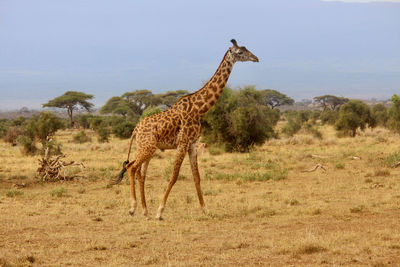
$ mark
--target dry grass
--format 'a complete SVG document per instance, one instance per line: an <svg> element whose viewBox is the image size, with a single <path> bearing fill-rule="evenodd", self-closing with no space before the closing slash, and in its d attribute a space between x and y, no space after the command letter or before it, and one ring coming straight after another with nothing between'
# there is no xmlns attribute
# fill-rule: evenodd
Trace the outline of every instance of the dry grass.
<svg viewBox="0 0 400 267"><path fill-rule="evenodd" d="M120 185L109 188L105 187L111 177L117 174L126 155L128 141L113 139L110 143L98 144L93 137L93 143L75 144L72 139L77 132L64 131L57 136L68 158L85 163L85 178L67 182L38 183L35 177L39 157L23 157L19 149L0 141L0 266L58 266L62 265L81 266L166 266L229 266L233 265L316 266L350 265L355 266L394 266L400 262L400 184L400 168L388 169L388 159L400 151L398 144L399 137L381 129L366 132L357 138L336 138L332 128L323 128L324 139L319 140L303 134L287 139L272 140L248 154L210 153L206 150L198 159L202 177L202 187L210 214L205 216L200 211L187 158L183 163L181 177L170 194L164 215L165 221L145 220L139 213L134 217L129 216L129 191L127 179ZM154 216L166 185L166 174L172 163L174 150L158 154L150 163L146 188L149 211ZM327 171L318 170L309 174L300 171L322 163ZM14 184L27 184L22 188L16 188ZM315 159L309 155L321 155ZM354 161L353 156L362 158Z"/></svg>

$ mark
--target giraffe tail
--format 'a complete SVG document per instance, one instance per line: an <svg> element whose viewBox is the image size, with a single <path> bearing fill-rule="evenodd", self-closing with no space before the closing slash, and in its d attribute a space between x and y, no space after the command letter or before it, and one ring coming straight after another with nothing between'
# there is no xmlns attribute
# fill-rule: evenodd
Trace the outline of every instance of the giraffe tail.
<svg viewBox="0 0 400 267"><path fill-rule="evenodd" d="M110 186L118 184L122 181L124 175L127 170L127 164L131 165L134 161L130 162L132 163L130 164L129 159L131 148L133 141L133 140L136 135L136 129L135 129L132 134L131 136L128 153L127 160L123 162L123 167L119 174L116 178L112 179L109 184Z"/></svg>
<svg viewBox="0 0 400 267"><path fill-rule="evenodd" d="M129 163L129 161L127 160L123 162L123 167L118 176L110 181L109 185L114 185L119 184L122 180L124 175L127 170L127 166Z"/></svg>

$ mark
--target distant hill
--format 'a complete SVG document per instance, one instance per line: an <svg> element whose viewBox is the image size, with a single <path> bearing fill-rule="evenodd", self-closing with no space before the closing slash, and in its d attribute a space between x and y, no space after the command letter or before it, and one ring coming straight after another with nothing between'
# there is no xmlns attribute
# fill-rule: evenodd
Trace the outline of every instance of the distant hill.
<svg viewBox="0 0 400 267"><path fill-rule="evenodd" d="M24 117L28 118L33 116L34 115L38 114L43 111L50 111L55 114L59 117L63 118L67 118L67 115L66 110L58 109L54 109L38 110L30 109L26 107L24 107L18 110L4 111L0 111L0 119L15 119L20 117ZM87 113L86 111L82 111L76 110L78 111L74 111L74 115L84 114L88 114ZM97 109L90 113L94 114L98 114L98 110Z"/></svg>

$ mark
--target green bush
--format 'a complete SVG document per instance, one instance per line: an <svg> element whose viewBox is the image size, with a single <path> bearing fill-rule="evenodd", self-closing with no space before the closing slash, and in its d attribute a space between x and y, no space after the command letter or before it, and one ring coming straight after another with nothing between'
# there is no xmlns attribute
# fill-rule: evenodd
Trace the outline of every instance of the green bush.
<svg viewBox="0 0 400 267"><path fill-rule="evenodd" d="M400 133L400 96L394 94L391 99L392 103L392 105L389 111L388 125L391 130L395 131Z"/></svg>
<svg viewBox="0 0 400 267"><path fill-rule="evenodd" d="M76 143L80 144L92 141L90 137L86 135L85 131L81 130L83 131L81 131L75 135L73 137L73 142Z"/></svg>
<svg viewBox="0 0 400 267"><path fill-rule="evenodd" d="M91 120L92 120L94 116L90 114L85 114L81 115L75 116L75 120L81 128L86 129L90 129L91 125Z"/></svg>
<svg viewBox="0 0 400 267"><path fill-rule="evenodd" d="M243 152L248 151L255 145L263 144L265 140L276 135L273 129L279 119L280 115L279 110L273 110L262 104L262 94L250 86L236 91L226 88L220 97L219 101L206 113L202 120L203 126L204 140L208 143L215 143L224 146L227 152L238 151Z"/></svg>
<svg viewBox="0 0 400 267"><path fill-rule="evenodd" d="M376 126L376 122L372 116L371 111L368 105L363 102L359 100L351 100L345 104L341 106L339 113L339 118L335 124L335 128L339 133L341 135L355 137L358 128L364 130L368 126L372 128Z"/></svg>
<svg viewBox="0 0 400 267"><path fill-rule="evenodd" d="M374 105L372 109L372 115L376 121L377 125L384 126L385 128L389 119L389 115L388 110L383 103L379 103L375 105Z"/></svg>
<svg viewBox="0 0 400 267"><path fill-rule="evenodd" d="M30 138L26 136L20 135L17 140L19 144L23 147L22 151L24 155L35 155L38 149L37 149L35 140Z"/></svg>
<svg viewBox="0 0 400 267"><path fill-rule="evenodd" d="M122 139L128 138L131 136L133 129L134 131L135 126L132 122L124 121L117 124L113 125L112 130L113 134L117 137L121 138Z"/></svg>
<svg viewBox="0 0 400 267"><path fill-rule="evenodd" d="M8 128L7 132L4 138L4 141L11 144L12 146L16 146L18 137L25 134L25 128L22 126L13 126L9 128Z"/></svg>
<svg viewBox="0 0 400 267"><path fill-rule="evenodd" d="M0 120L0 138L4 138L6 136L9 126L9 121L4 119Z"/></svg>
<svg viewBox="0 0 400 267"><path fill-rule="evenodd" d="M151 116L159 113L163 111L160 108L152 106L150 106L145 109L140 117L140 120L144 119L143 118Z"/></svg>
<svg viewBox="0 0 400 267"><path fill-rule="evenodd" d="M336 122L339 116L339 112L334 110L326 109L325 111L320 114L320 119L322 124L334 125Z"/></svg>
<svg viewBox="0 0 400 267"><path fill-rule="evenodd" d="M96 133L98 134L98 139L97 137L98 142L102 143L109 142L110 135L110 131L108 127L103 125L96 129Z"/></svg>
<svg viewBox="0 0 400 267"><path fill-rule="evenodd" d="M282 129L282 133L288 136L292 136L298 132L301 128L302 127L301 122L300 120L294 117L291 116L287 118L287 122L283 128Z"/></svg>

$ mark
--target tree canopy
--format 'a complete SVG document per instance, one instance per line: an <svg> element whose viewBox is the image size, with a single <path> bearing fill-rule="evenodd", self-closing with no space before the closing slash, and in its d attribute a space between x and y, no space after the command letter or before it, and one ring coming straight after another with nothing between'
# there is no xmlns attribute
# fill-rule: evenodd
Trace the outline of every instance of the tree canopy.
<svg viewBox="0 0 400 267"><path fill-rule="evenodd" d="M140 117L147 108L151 107L155 107L161 105L165 105L166 107L170 107L177 102L180 97L189 93L188 91L184 90L169 91L165 93L161 94L153 94L151 91L144 89L140 90L137 90L125 93L121 96L115 96L109 99L105 105L101 108L100 112L103 114L109 114L109 113L122 115L123 116L130 115L133 117Z"/></svg>
<svg viewBox="0 0 400 267"><path fill-rule="evenodd" d="M74 124L73 115L73 111L78 109L80 107L85 110L90 111L93 106L94 105L87 100L94 98L93 97L93 95L75 91L67 91L67 92L60 96L53 99L46 103L41 106L46 107L66 108L67 109L68 117L69 117L71 126L75 125Z"/></svg>
<svg viewBox="0 0 400 267"><path fill-rule="evenodd" d="M263 104L268 106L272 109L278 106L287 105L292 105L294 102L294 100L286 95L275 90L269 89L265 89L260 92L261 94L262 102Z"/></svg>
<svg viewBox="0 0 400 267"><path fill-rule="evenodd" d="M340 108L340 106L348 102L350 100L348 99L343 97L339 97L331 95L322 95L324 96L320 96L314 97L314 101L320 104L324 111L328 108L330 108L332 110L336 110Z"/></svg>
<svg viewBox="0 0 400 267"><path fill-rule="evenodd" d="M372 128L376 126L376 122L371 114L371 111L368 105L363 102L359 100L351 100L345 104L340 108L338 120L336 121L335 128L344 135L348 135L352 137L355 137L357 129L359 128L363 131L367 125Z"/></svg>

